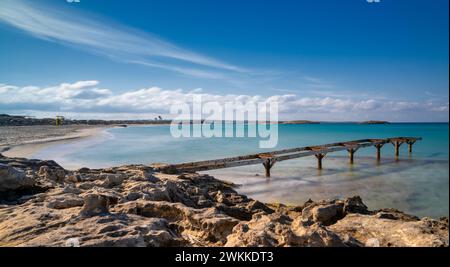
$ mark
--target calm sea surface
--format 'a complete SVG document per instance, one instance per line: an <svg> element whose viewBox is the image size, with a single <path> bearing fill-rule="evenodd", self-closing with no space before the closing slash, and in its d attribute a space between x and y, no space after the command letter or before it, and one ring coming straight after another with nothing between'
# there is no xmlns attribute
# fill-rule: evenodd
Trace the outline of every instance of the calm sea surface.
<svg viewBox="0 0 450 267"><path fill-rule="evenodd" d="M310 198L314 200L337 198L360 195L371 209L390 207L420 216L440 217L449 215L449 124L425 124L421 123L380 125L339 124L299 125L279 125L279 139L278 146L271 150L297 147L358 139L403 136L412 136L423 137L423 140L414 145L412 155L408 154L406 144L401 149L401 158L395 161L393 145L387 144L382 150L382 162L378 165L375 159L375 148L360 149L355 156L355 165L349 166L346 153L342 152L330 154L324 159L324 169L320 171L316 170L316 162L314 157L290 160L278 163L272 168L272 176L269 180L264 177L264 168L259 165L212 171L207 172L217 178L231 181L240 185L239 192L264 202L280 202L292 204L301 204ZM134 163L153 163L157 162L174 163L203 160L263 152L268 150L258 148L259 138L173 138L170 134L169 126L138 126L140 127L116 128L110 129L100 136L49 147L36 153L33 157L47 159L54 159L66 168L87 167L103 167Z"/></svg>

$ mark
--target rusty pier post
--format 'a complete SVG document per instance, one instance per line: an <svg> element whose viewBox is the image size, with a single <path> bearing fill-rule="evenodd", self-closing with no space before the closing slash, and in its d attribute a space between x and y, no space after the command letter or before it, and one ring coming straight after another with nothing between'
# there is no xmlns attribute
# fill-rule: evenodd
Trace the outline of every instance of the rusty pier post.
<svg viewBox="0 0 450 267"><path fill-rule="evenodd" d="M398 158L400 153L399 153L401 145L405 142L402 141L397 140L393 141L393 144L395 148L395 157L397 157Z"/></svg>
<svg viewBox="0 0 450 267"><path fill-rule="evenodd" d="M354 156L355 152L359 149L355 148L348 148L347 150L349 154L349 162L350 164L354 164Z"/></svg>
<svg viewBox="0 0 450 267"><path fill-rule="evenodd" d="M318 167L317 165L318 170L322 170L322 160L326 155L326 153L318 153L320 154L315 154L316 159L317 157L318 163Z"/></svg>
<svg viewBox="0 0 450 267"><path fill-rule="evenodd" d="M374 145L377 151L376 155L377 159L377 161L380 161L381 159L381 149L384 145L384 143L377 143L379 144Z"/></svg>
<svg viewBox="0 0 450 267"><path fill-rule="evenodd" d="M408 148L408 152L411 153L412 153L413 149L412 148L413 146L416 142L416 140L407 140Z"/></svg>
<svg viewBox="0 0 450 267"><path fill-rule="evenodd" d="M270 171L274 164L275 164L275 160L272 158L266 158L263 163L263 165L265 169L265 176L268 178L270 178L271 174Z"/></svg>

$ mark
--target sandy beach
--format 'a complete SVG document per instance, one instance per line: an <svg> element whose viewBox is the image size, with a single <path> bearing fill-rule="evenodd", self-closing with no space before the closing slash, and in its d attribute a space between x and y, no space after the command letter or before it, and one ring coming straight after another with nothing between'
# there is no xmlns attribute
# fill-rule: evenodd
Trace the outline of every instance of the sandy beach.
<svg viewBox="0 0 450 267"><path fill-rule="evenodd" d="M54 145L83 138L94 136L111 126L100 126L78 125L50 126L42 125L44 126L16 126L0 127L0 153L9 157L29 157L38 151L50 145Z"/></svg>

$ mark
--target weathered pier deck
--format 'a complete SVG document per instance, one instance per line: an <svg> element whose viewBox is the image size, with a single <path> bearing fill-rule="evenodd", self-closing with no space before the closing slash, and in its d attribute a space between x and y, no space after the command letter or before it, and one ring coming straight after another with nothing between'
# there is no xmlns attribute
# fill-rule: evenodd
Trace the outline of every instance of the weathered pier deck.
<svg viewBox="0 0 450 267"><path fill-rule="evenodd" d="M423 139L419 137L394 137L396 138L376 139L366 139L319 145L295 148L255 154L219 159L184 163L167 166L166 170L181 172L192 172L209 170L227 168L258 164L263 164L265 171L266 177L270 177L270 171L276 162L304 157L313 156L317 157L317 168L322 170L322 159L329 153L341 151L348 151L350 164L354 164L354 155L359 149L374 146L376 149L376 157L378 161L381 159L381 148L386 144L393 144L395 151L395 156L398 157L400 152L400 148L402 144L408 144L408 151L412 154L412 146L418 141Z"/></svg>

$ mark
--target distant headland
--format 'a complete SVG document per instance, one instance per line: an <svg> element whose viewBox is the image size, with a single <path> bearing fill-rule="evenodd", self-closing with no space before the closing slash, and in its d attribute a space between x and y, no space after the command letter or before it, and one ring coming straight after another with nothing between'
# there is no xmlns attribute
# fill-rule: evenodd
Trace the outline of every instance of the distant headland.
<svg viewBox="0 0 450 267"><path fill-rule="evenodd" d="M102 126L107 125L121 126L125 127L128 125L165 125L169 124L173 121L169 119L164 119L160 116L153 119L147 119L137 120L133 119L123 120L111 120L89 119L68 119L60 116L53 118L37 118L29 116L17 115L0 114L0 126L22 126L45 125L89 125L96 126L94 125ZM303 124L310 124L333 123L331 122L325 122L306 120L287 120L285 121L279 121L278 124L290 124L294 125ZM357 124L391 124L387 121L375 120L367 120L369 121L355 122L350 122ZM192 121L191 121L191 123L197 123Z"/></svg>
<svg viewBox="0 0 450 267"><path fill-rule="evenodd" d="M129 124L140 124L144 125L149 124L155 125L170 124L172 120L166 120L161 117L160 116L152 120L88 120L77 120L67 119L62 117L50 118L37 118L25 116L15 116L4 114L0 114L0 126L23 126L46 125L109 125L114 125L125 126Z"/></svg>

